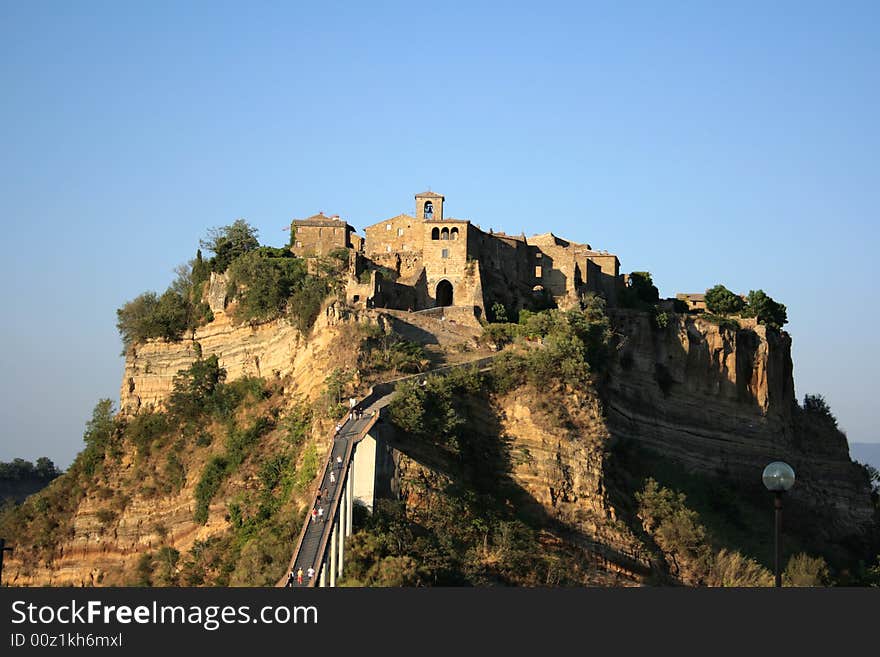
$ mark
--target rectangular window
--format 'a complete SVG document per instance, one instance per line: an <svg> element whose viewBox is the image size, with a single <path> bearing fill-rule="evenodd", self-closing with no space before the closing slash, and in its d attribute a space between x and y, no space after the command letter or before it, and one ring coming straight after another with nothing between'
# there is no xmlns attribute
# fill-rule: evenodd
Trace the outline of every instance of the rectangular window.
<svg viewBox="0 0 880 657"><path fill-rule="evenodd" d="M540 266L536 266L535 269L535 277L540 279L541 277L542 279L542 267Z"/></svg>
<svg viewBox="0 0 880 657"><path fill-rule="evenodd" d="M444 259L449 257L449 250L447 249L442 249L441 256Z"/></svg>

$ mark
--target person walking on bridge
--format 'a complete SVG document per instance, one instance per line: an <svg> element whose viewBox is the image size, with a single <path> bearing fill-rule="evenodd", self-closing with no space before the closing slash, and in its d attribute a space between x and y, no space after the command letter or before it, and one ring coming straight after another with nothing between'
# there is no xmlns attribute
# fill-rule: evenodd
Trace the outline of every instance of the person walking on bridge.
<svg viewBox="0 0 880 657"><path fill-rule="evenodd" d="M303 569L300 567L297 571L296 577L298 586L303 584Z"/></svg>
<svg viewBox="0 0 880 657"><path fill-rule="evenodd" d="M320 507L317 512L317 519L322 522L324 521L324 508Z"/></svg>
<svg viewBox="0 0 880 657"><path fill-rule="evenodd" d="M331 471L329 476L330 482L330 484L335 484L336 479L335 474L333 471Z"/></svg>
<svg viewBox="0 0 880 657"><path fill-rule="evenodd" d="M310 566L307 571L307 574L309 583L310 585L315 575L315 571L314 568Z"/></svg>
<svg viewBox="0 0 880 657"><path fill-rule="evenodd" d="M338 455L336 461L336 469L341 470L343 466L343 461L341 455Z"/></svg>
<svg viewBox="0 0 880 657"><path fill-rule="evenodd" d="M288 574L288 578L286 583L286 587L292 587L294 582L295 573L294 572L292 568Z"/></svg>

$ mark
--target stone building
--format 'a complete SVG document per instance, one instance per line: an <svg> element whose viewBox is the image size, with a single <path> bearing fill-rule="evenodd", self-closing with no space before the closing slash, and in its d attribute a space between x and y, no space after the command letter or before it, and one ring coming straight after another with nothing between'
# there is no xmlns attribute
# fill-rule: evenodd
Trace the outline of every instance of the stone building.
<svg viewBox="0 0 880 657"><path fill-rule="evenodd" d="M571 242L547 233L528 238L484 231L466 219L446 217L444 211L445 196L429 191L415 195L415 215L401 214L365 227L363 242L346 222L318 215L292 223L297 235L293 251L298 255L321 255L344 245L356 252L355 260L365 260L364 272L349 282L349 301L383 307L418 310L440 307L457 310L457 315L481 318L501 303L509 316L525 308L536 308L554 304L564 307L576 304L581 294L591 292L603 294L612 306L624 281L619 272L620 264L615 254L593 250L590 245Z"/></svg>
<svg viewBox="0 0 880 657"><path fill-rule="evenodd" d="M307 218L291 221L292 243L291 251L299 257L322 256L328 254L334 250L347 248L360 251L362 247L362 238L356 235L352 226L335 215L327 218L322 212Z"/></svg>

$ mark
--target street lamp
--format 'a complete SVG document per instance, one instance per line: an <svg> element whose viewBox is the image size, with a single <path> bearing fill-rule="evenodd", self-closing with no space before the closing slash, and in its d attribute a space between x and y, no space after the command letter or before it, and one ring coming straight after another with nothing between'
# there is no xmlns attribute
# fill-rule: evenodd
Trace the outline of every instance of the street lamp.
<svg viewBox="0 0 880 657"><path fill-rule="evenodd" d="M781 566L782 553L781 546L782 504L782 494L790 489L795 484L795 472L786 462L776 461L765 466L762 477L765 487L775 494L775 587L782 587Z"/></svg>

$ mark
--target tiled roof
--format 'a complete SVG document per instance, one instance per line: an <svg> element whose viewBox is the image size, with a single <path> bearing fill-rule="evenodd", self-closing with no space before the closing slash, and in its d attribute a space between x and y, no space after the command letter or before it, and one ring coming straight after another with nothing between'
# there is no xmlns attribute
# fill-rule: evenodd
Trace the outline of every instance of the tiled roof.
<svg viewBox="0 0 880 657"><path fill-rule="evenodd" d="M296 219L292 221L292 225L305 226L328 227L339 227L347 225L348 223L336 217L327 217L322 212L303 219Z"/></svg>
<svg viewBox="0 0 880 657"><path fill-rule="evenodd" d="M442 199L445 198L441 195L429 190L425 192L419 193L414 196L417 198L438 198Z"/></svg>

